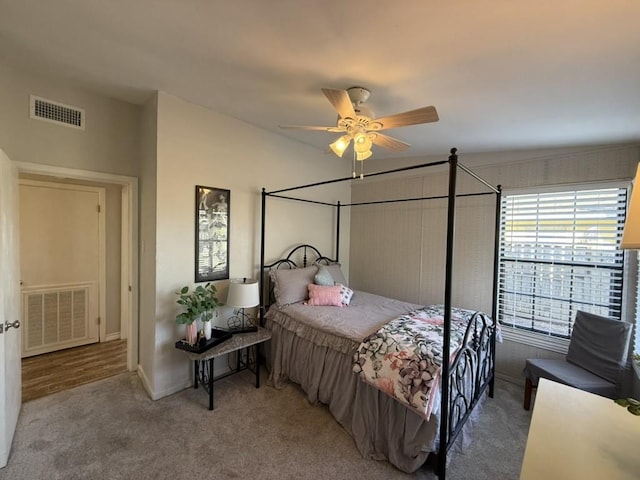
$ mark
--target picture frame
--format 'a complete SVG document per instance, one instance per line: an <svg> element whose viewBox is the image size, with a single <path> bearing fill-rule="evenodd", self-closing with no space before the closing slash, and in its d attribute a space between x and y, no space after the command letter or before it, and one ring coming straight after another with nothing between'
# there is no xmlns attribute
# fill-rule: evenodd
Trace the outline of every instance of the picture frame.
<svg viewBox="0 0 640 480"><path fill-rule="evenodd" d="M199 185L195 186L195 282L205 282L225 279L229 279L229 245L230 211L230 190Z"/></svg>

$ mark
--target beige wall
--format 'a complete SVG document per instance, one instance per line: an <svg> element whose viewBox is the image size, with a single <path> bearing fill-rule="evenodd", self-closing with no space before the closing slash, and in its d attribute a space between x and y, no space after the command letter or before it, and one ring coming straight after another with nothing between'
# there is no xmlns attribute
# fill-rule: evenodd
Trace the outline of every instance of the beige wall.
<svg viewBox="0 0 640 480"><path fill-rule="evenodd" d="M139 107L76 89L52 80L9 69L0 64L0 145L13 161L32 163L90 171L132 176L138 176L138 165ZM106 327L107 335L120 332L120 284L121 186L98 182L73 182L106 187ZM85 131L65 127L29 118L29 94L35 95L85 109L87 122ZM55 179L55 181L70 181L63 179Z"/></svg>
<svg viewBox="0 0 640 480"><path fill-rule="evenodd" d="M138 355L139 373L151 395L152 390L151 383L145 372L153 372L155 345L156 261L156 187L157 127L157 96L155 96L143 106L140 145L140 209L139 226L140 230L139 261L140 265L139 274L139 337L138 341L139 349Z"/></svg>
<svg viewBox="0 0 640 480"><path fill-rule="evenodd" d="M351 214L351 252L350 263L351 285L356 288L396 297L422 304L443 303L446 229L446 200L431 200L426 202L354 208ZM565 149L554 151L505 152L494 154L493 163L490 154L460 155L459 160L494 185L502 184L504 190L533 186L610 181L628 181L633 177L640 155L640 147L633 145ZM495 197L473 197L458 200L452 303L457 305L491 312L493 234ZM352 201L405 197L409 192L413 197L446 195L448 182L447 168L435 167L435 171L424 170L385 180L379 177L353 184ZM525 358L538 357L556 357L558 353L507 340L497 348L497 370L499 375L519 382ZM481 192L474 179L459 171L459 192ZM384 170L383 161L369 163L370 171ZM447 155L442 158L412 159L414 164L446 159ZM394 168L411 162L406 160L394 164Z"/></svg>
<svg viewBox="0 0 640 480"><path fill-rule="evenodd" d="M9 157L14 161L38 163L85 170L131 176L139 176L138 147L140 116L140 107L73 88L58 82L8 68L0 63L0 144ZM29 118L29 98L30 94L85 109L86 115L86 130L81 130L59 126L51 123Z"/></svg>
<svg viewBox="0 0 640 480"><path fill-rule="evenodd" d="M314 149L160 92L157 107L157 161L156 184L155 319L147 309L141 317L141 337L152 335L153 347L149 338L141 338L141 362L151 395L158 398L185 387L190 381L191 364L181 352L175 349L174 344L183 334L183 327L175 324L175 316L180 310L176 302L176 291L184 285L194 285L194 216L195 184L230 189L230 277L256 277L259 261L260 219L260 191L263 186L269 190L348 175L350 165L335 157L319 153ZM307 242L317 245L324 251L332 251L334 212L329 208L306 204L302 206L270 201L267 258L273 258L291 245ZM327 186L307 193L306 198L349 201L349 184ZM344 219L343 260L348 269L348 215ZM227 281L220 281L216 283L222 300L226 299ZM144 252L141 278L146 278L151 267ZM223 307L216 322L224 325L231 311ZM146 170L142 182L142 204L149 193L144 185L147 180ZM146 357L147 348L154 351L153 364L147 364ZM153 229L142 226L142 241ZM142 218L151 214L142 206ZM155 328L151 334L151 321Z"/></svg>
<svg viewBox="0 0 640 480"><path fill-rule="evenodd" d="M110 287L106 289L106 335L115 337L121 331L121 311L120 307L121 301L121 252L122 194L120 186L109 184L102 184L105 188L105 247L106 253L105 266L106 286Z"/></svg>

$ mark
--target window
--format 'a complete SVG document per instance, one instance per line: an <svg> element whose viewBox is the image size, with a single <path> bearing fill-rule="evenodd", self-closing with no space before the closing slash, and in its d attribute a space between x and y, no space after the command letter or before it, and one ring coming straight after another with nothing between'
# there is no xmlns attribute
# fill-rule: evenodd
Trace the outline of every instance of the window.
<svg viewBox="0 0 640 480"><path fill-rule="evenodd" d="M624 254L618 247L624 224L627 192L625 187L528 194L504 195L502 199L498 313L498 317L502 324L555 337L570 338L575 311L583 310L609 317L621 319Z"/></svg>

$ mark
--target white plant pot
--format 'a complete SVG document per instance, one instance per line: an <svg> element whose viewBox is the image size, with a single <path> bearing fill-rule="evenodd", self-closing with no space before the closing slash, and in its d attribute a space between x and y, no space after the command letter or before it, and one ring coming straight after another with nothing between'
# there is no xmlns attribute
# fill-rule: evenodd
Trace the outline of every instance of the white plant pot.
<svg viewBox="0 0 640 480"><path fill-rule="evenodd" d="M203 324L203 329L206 341L210 339L212 334L212 323L209 319L209 321L204 321Z"/></svg>

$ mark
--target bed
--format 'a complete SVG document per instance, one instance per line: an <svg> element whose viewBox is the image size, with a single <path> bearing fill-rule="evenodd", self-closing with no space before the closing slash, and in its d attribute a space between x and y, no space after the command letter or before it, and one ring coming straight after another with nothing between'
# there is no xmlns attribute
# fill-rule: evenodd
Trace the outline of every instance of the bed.
<svg viewBox="0 0 640 480"><path fill-rule="evenodd" d="M265 260L266 198L272 196L298 200L282 194L285 190L270 193L263 189L261 260L262 277L260 322L273 333L267 356L271 382L278 388L288 381L299 383L311 402L326 404L334 417L353 438L360 453L366 458L387 460L403 472L415 472L433 455L439 479L446 476L447 456L483 396L493 396L496 330L495 317L495 288L492 315L456 308L451 305L451 277L453 226L455 212L457 157L453 148L449 158L450 174L447 243L447 268L444 303L425 306L349 289L339 263L339 228L336 226L336 245L334 258L325 255L312 245L298 245L281 258L267 264ZM385 370L402 370L396 366L405 351L395 356L383 354L374 359L371 352L399 343L389 335L399 333L409 338L410 351L427 351L436 363L428 366L430 377L424 370L404 372L405 387L403 396L381 373L383 357L390 357L395 364ZM424 338L405 331L406 324L413 324L427 336L439 339L433 345L425 347ZM485 185L490 185L465 168L461 167ZM499 206L500 188L490 190L497 196ZM339 201L336 205L338 224L341 205ZM426 360L422 357L412 362L414 366ZM326 288L316 295L318 285ZM411 389L415 382L422 390ZM327 282L327 270L332 281Z"/></svg>

